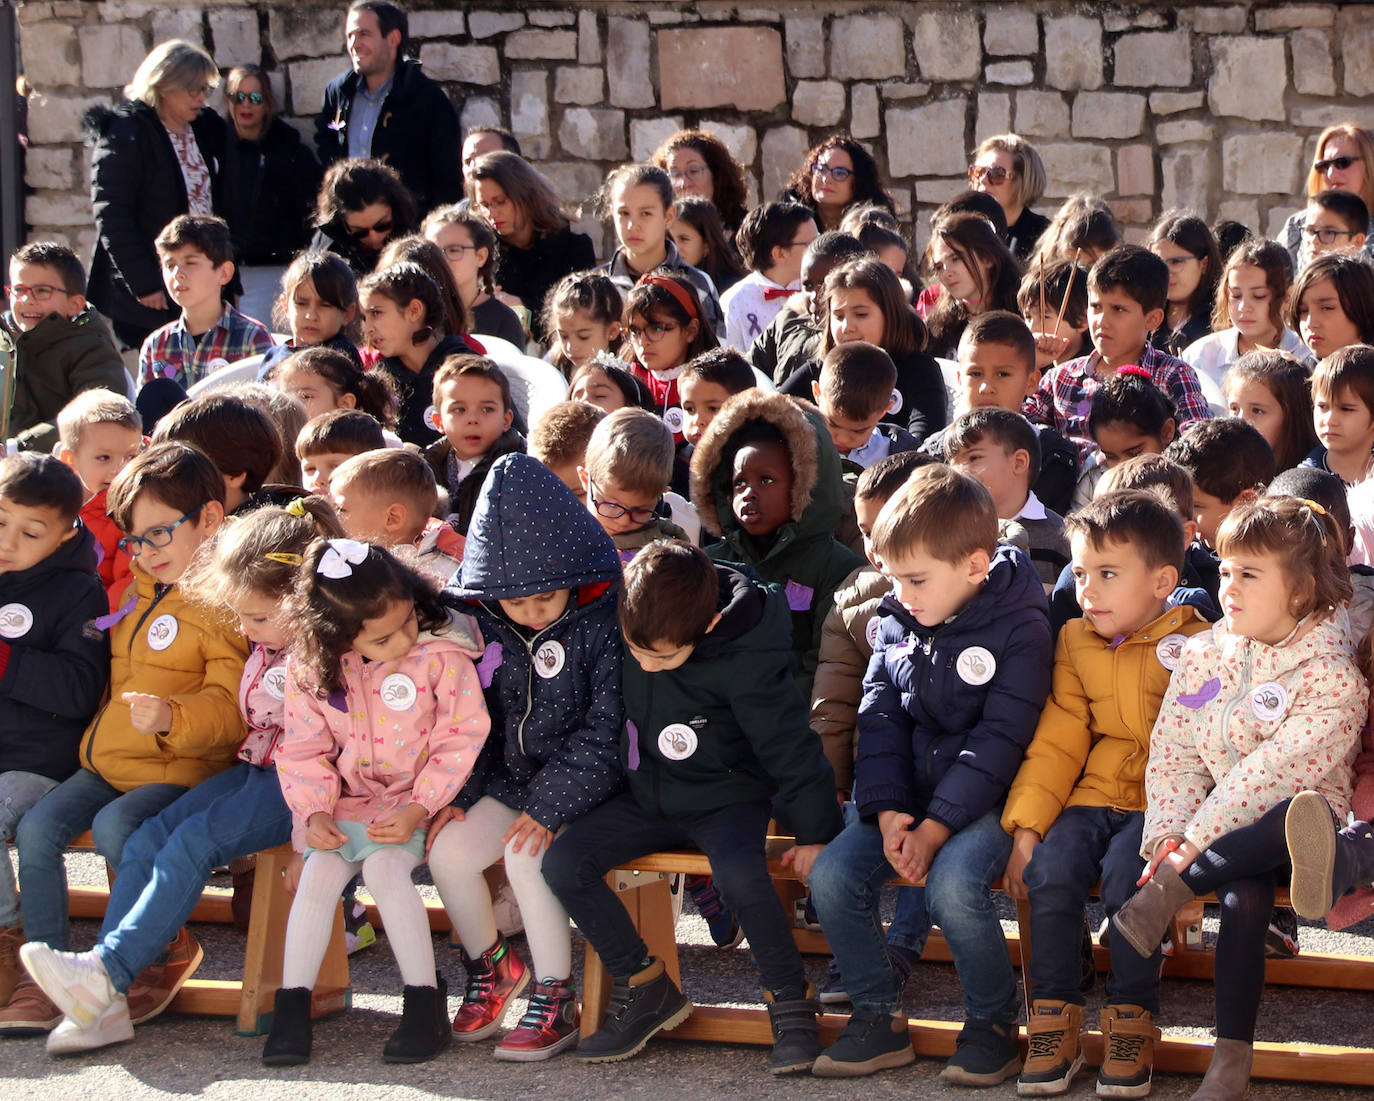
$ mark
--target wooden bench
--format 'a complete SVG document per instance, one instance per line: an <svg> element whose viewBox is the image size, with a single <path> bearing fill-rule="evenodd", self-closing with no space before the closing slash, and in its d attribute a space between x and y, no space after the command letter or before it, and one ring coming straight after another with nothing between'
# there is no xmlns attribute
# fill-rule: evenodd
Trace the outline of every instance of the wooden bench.
<svg viewBox="0 0 1374 1101"><path fill-rule="evenodd" d="M669 876L711 874L706 856L693 850L653 853L614 870L607 879L620 896L652 954L663 960L672 980L682 985ZM1374 1086L1374 1050L1338 1046L1258 1042L1255 1046L1254 1077ZM771 1045L772 1035L766 1010L698 1005L686 1022L662 1036L672 1039ZM1266 976L1277 982L1360 990L1374 989L1374 960L1361 957L1310 957L1268 961ZM1175 945L1188 945L1166 960L1164 974L1192 978L1211 978L1211 953L1200 950L1200 920L1185 916L1175 929ZM1162 1071L1203 1074L1211 1060L1211 1041L1167 1035L1155 1045L1155 1067ZM610 994L611 978L589 943L584 964L582 1036L598 1029ZM962 1023L909 1018L909 1032L918 1055L947 1056L952 1053ZM1030 957L1029 907L1017 900L1018 937L1008 939L1014 964L1023 966ZM768 840L768 866L776 885L795 883L797 877L779 861L792 839L775 837ZM831 1042L848 1021L845 1014L825 1013L820 1017L823 1041ZM1103 1037L1095 1031L1086 1031L1083 1042L1085 1058L1090 1064L1101 1065ZM795 934L802 951L828 953L823 934L800 929ZM947 962L951 958L942 938L933 932L921 960ZM1107 968L1110 957L1106 949L1094 948L1099 970ZM1194 937L1187 928L1193 923L1198 927Z"/></svg>

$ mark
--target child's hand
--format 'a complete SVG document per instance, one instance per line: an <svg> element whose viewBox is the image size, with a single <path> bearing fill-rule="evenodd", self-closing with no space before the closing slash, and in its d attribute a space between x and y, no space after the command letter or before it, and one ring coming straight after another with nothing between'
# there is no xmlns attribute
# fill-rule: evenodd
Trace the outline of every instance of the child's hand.
<svg viewBox="0 0 1374 1101"><path fill-rule="evenodd" d="M288 893L294 895L298 889L301 875L303 870L303 855L299 853L294 853L283 870L283 884Z"/></svg>
<svg viewBox="0 0 1374 1101"><path fill-rule="evenodd" d="M1013 844L1004 873L1004 890L1011 898L1025 900L1029 895L1024 880L1024 872L1041 839L1037 832L1029 828L1017 827L1013 837Z"/></svg>
<svg viewBox="0 0 1374 1101"><path fill-rule="evenodd" d="M529 844L528 856L534 857L551 844L554 836L552 831L540 824L526 813L522 813L506 832L503 837L503 844L511 845L513 852L521 852L524 845Z"/></svg>
<svg viewBox="0 0 1374 1101"><path fill-rule="evenodd" d="M169 309L168 301L165 292L158 291L151 294L143 296L137 299L140 304L148 308L156 310L165 311Z"/></svg>
<svg viewBox="0 0 1374 1101"><path fill-rule="evenodd" d="M906 863L906 848L910 841L914 817L906 813L894 811L881 811L878 817L880 831L882 835L884 854L899 876L904 874L898 862Z"/></svg>
<svg viewBox="0 0 1374 1101"><path fill-rule="evenodd" d="M918 882L926 876L935 857L941 847L950 835L950 830L945 826L927 817L909 835L910 841L903 845L903 853L907 859L906 865L898 870L903 877L913 882Z"/></svg>
<svg viewBox="0 0 1374 1101"><path fill-rule="evenodd" d="M415 830L429 817L427 809L419 804L411 803L379 819L367 828L366 835L370 841L380 844L402 845L409 841Z"/></svg>
<svg viewBox="0 0 1374 1101"><path fill-rule="evenodd" d="M130 720L135 729L142 733L153 735L169 732L172 724L173 713L170 705L160 697L136 692L124 692L120 699L130 707Z"/></svg>
<svg viewBox="0 0 1374 1101"><path fill-rule="evenodd" d="M452 804L441 809L432 820L426 837L425 850L425 856L427 861L435 839L440 831L449 821L461 821L465 819L465 813L459 808Z"/></svg>
<svg viewBox="0 0 1374 1101"><path fill-rule="evenodd" d="M1061 335L1056 337L1053 333L1033 332L1038 356L1049 356L1052 362L1058 362L1060 358L1067 350L1071 341L1071 335Z"/></svg>
<svg viewBox="0 0 1374 1101"><path fill-rule="evenodd" d="M825 847L822 843L809 845L795 845L782 854L781 862L784 867L790 867L802 882L808 882L815 861Z"/></svg>
<svg viewBox="0 0 1374 1101"><path fill-rule="evenodd" d="M320 850L336 850L346 843L348 837L337 827L332 814L321 811L312 813L307 820L305 841L310 848Z"/></svg>

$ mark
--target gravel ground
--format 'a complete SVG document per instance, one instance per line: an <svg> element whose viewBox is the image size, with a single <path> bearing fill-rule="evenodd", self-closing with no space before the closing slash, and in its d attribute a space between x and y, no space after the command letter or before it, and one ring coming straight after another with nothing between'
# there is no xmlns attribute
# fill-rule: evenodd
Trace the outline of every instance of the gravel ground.
<svg viewBox="0 0 1374 1101"><path fill-rule="evenodd" d="M387 1067L378 1056L400 1013L400 981L384 939L351 959L355 1005L351 1011L315 1024L315 1061L303 1068L268 1069L260 1065L261 1038L236 1036L228 1019L168 1015L142 1029L132 1044L58 1061L46 1056L41 1038L4 1041L5 1069L0 1074L5 1098L159 1098L192 1095L209 1099L290 1097L294 1099L523 1098L552 1091L561 1100L729 1095L757 1098L949 1098L959 1096L936 1080L940 1061L920 1058L913 1068L879 1075L857 1084L804 1078L770 1079L765 1048L656 1041L637 1059L618 1064L585 1066L566 1056L541 1065L500 1064L490 1058L491 1043L452 1049L432 1063L414 1067ZM1259 1039L1374 1046L1374 995L1271 987L1260 1012ZM699 1004L759 1005L757 979L745 948L724 953L711 946L705 925L688 903L679 927L686 991ZM962 1014L953 966L923 963L907 986L906 1008L914 1016L955 1020ZM1170 1033L1206 1037L1212 1020L1211 984L1173 980L1164 985L1161 1018ZM199 925L192 928L207 949L201 977L235 978L242 959L243 937L228 926ZM1301 938L1304 950L1374 956L1374 921L1341 934L1304 925ZM1252 1101L1372 1097L1368 1088L1261 1082L1251 1088ZM449 980L454 1010L462 978L457 951L436 935L436 959ZM1188 1098L1196 1087L1197 1078L1160 1076L1151 1095L1156 1098ZM104 868L94 856L72 856L72 882L101 882ZM95 922L77 922L74 944L88 945L98 932ZM1083 1076L1068 1097L1092 1098L1092 1076ZM824 977L824 958L807 958L814 981ZM1101 982L1088 1004L1088 1019L1094 1021L1102 992ZM1013 1096L1011 1085L986 1096ZM1009 903L1003 926L1015 929ZM580 970L581 940L573 950Z"/></svg>

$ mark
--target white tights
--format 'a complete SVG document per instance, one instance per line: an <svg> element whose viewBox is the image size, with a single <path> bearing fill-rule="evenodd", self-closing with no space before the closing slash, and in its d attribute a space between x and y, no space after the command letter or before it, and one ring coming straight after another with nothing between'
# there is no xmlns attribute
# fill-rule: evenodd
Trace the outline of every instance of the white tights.
<svg viewBox="0 0 1374 1101"><path fill-rule="evenodd" d="M378 907L389 943L406 986L434 987L435 967L429 923L422 899L411 880L411 872L421 861L401 847L386 847L373 852L360 862L347 861L336 852L316 851L306 859L290 912L286 933L282 985L287 988L314 987L329 939L334 915L342 889L360 870Z"/></svg>
<svg viewBox="0 0 1374 1101"><path fill-rule="evenodd" d="M464 820L448 822L435 839L429 858L430 874L467 954L474 958L494 946L498 936L489 889L482 872L504 856L506 874L519 904L537 979L565 980L571 973L571 933L568 915L544 881L541 871L545 848L531 858L527 844L517 853L501 839L520 814L492 797L483 797L467 811Z"/></svg>

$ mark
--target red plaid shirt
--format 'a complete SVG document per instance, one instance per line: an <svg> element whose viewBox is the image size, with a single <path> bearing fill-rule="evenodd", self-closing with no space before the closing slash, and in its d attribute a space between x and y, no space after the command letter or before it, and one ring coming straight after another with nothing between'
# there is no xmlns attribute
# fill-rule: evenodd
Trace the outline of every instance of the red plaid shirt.
<svg viewBox="0 0 1374 1101"><path fill-rule="evenodd" d="M188 389L210 373L233 362L270 350L274 345L271 335L259 322L241 313L231 305L226 304L220 320L198 340L186 330L182 317L154 331L146 338L140 350L138 380L140 387L155 378L172 378Z"/></svg>

